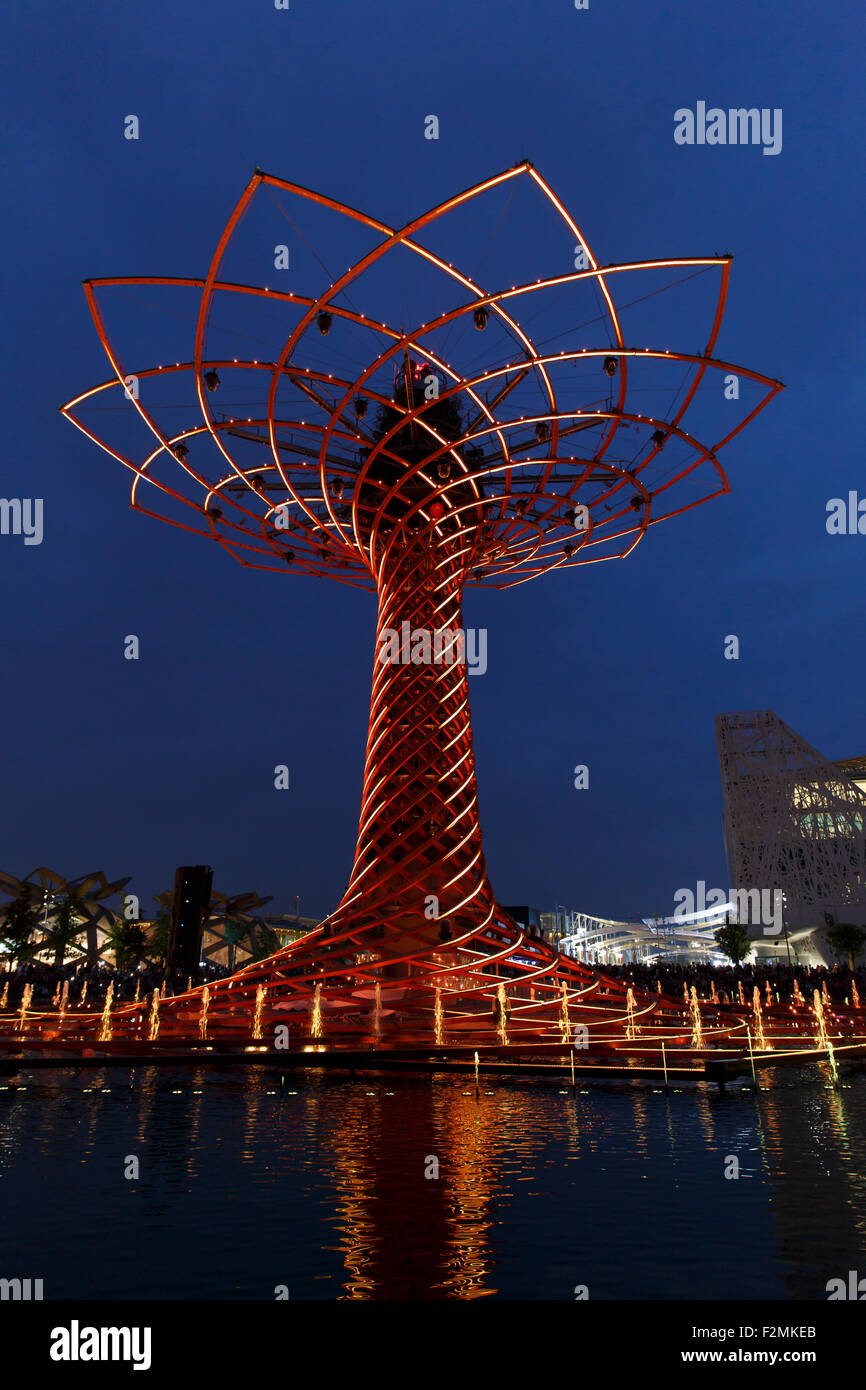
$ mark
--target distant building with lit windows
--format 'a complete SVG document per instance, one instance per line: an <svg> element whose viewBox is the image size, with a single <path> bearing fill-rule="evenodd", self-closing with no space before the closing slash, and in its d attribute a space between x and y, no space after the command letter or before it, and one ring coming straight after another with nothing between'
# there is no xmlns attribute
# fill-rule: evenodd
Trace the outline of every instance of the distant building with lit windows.
<svg viewBox="0 0 866 1390"><path fill-rule="evenodd" d="M866 756L829 761L770 710L720 714L715 721L724 800L724 835L731 886L736 890L782 891L784 931L775 937L764 934L760 925L750 929L759 955L786 953L791 946L794 957L807 963L836 960L826 941L826 928L840 922L866 926Z"/></svg>

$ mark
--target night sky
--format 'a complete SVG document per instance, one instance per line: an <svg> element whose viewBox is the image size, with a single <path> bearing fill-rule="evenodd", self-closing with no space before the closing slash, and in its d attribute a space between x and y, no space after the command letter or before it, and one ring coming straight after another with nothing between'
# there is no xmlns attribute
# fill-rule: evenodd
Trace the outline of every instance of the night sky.
<svg viewBox="0 0 866 1390"><path fill-rule="evenodd" d="M862 214L856 188L862 147L862 18L855 4L735 0L723 5L594 0L581 12L568 0L397 5L375 0L292 0L289 12L263 0L35 7L16 0L6 94L6 273L4 498L44 498L44 543L0 535L4 614L1 868L20 876L43 864L71 877L102 867L111 879L131 874L145 913L179 863L210 862L220 891L274 894L276 909L324 915L344 890L356 831L375 626L374 598L326 581L246 571L218 549L129 510L129 475L59 415L59 404L110 374L86 307L81 279L114 274L203 275L226 220L255 166L360 207L395 226L484 177L529 157L580 222L601 263L732 251L736 258L718 354L784 381L787 389L722 455L732 493L651 532L630 558L467 599L466 624L488 628L489 671L470 681L485 851L499 900L623 917L673 911L675 890L699 881L727 887L713 718L720 711L769 707L830 759L865 753L863 584L866 536L827 534L827 501L866 489L863 457ZM676 145L673 112L697 105L783 109L783 150ZM152 341L120 299L111 320L126 361L153 360ZM670 303L668 346L701 352L710 326ZM318 293L325 274L304 242L293 242L292 288ZM260 269L244 265L248 278L268 283L266 251L292 234L274 207ZM342 271L336 232L314 249ZM534 230L522 209L515 230L525 258ZM124 635L140 636L141 660L123 660ZM290 766L291 791L274 790L273 767ZM426 114L440 116L440 140L423 139ZM573 789L576 763L590 766L590 789ZM140 116L140 140L122 138L127 114ZM725 635L740 637L740 660L724 660ZM571 239L562 231L563 268L570 271Z"/></svg>

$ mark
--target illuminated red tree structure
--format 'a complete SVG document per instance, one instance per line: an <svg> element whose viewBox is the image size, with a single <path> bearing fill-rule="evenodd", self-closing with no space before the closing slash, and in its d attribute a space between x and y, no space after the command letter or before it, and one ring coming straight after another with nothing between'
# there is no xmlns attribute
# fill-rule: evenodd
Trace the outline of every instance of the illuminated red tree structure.
<svg viewBox="0 0 866 1390"><path fill-rule="evenodd" d="M582 232L536 169L525 161L436 206L399 230L328 198L256 170L228 221L204 279L129 277L84 282L87 299L113 375L62 408L75 424L133 472L131 506L215 541L247 566L331 578L377 592L379 619L359 832L350 882L337 909L309 936L209 991L208 1036L240 1036L283 1021L301 1038L410 1044L555 1041L581 1020L599 1035L629 1039L649 1022L683 1032L682 1001L627 998L625 988L566 958L513 921L498 905L486 872L479 825L466 663L460 660L465 586L507 588L551 572L629 554L653 526L729 490L717 455L781 388L780 383L715 357L732 264L724 255L599 267ZM306 295L223 279L227 250L260 193L294 197L364 234L368 249L318 294ZM485 289L430 246L429 235L488 195L512 194L518 185L536 201L538 220L523 223L522 254L532 258L555 227L554 273ZM149 295L157 286L196 296L194 339L189 359L145 369L120 357L108 336L99 297L121 286ZM702 353L631 345L614 302L614 284L648 275L634 303L658 307L659 279L676 273L676 284L713 274L710 333ZM354 304L385 264L385 298L413 269L422 279L430 310L415 327L394 326ZM286 326L268 360L245 359L214 350L225 317L252 327L251 308ZM99 438L86 412L114 400L116 417L143 423L150 443L138 457ZM159 1036L193 1033L203 1011L200 991L164 1003ZM725 423L710 445L685 430L684 417L700 393ZM201 417L191 427L166 423L156 402L170 409L197 407ZM145 1012L129 1010L115 1018L116 1031L143 1035ZM520 322L546 314L544 344L536 344ZM577 291L590 294L590 323L577 325ZM487 348L485 368L465 363L467 344ZM219 415L211 402L252 395ZM651 390L666 403L655 415L646 398ZM386 267L399 256L399 278ZM443 286L453 302L441 309Z"/></svg>

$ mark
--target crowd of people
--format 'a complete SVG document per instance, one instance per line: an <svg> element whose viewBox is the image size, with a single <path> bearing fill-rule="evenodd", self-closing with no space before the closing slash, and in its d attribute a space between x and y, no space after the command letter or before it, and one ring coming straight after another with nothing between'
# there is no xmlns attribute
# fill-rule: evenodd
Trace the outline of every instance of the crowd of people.
<svg viewBox="0 0 866 1390"><path fill-rule="evenodd" d="M68 985L66 1006L73 1008L102 1005L110 984L114 985L113 1000L118 1003L133 1002L136 997L143 998L158 987L162 997L181 993L190 986L206 984L230 975L228 968L207 961L191 976L180 971L167 972L162 964L149 962L136 969L117 970L102 962L88 969L85 965L54 965L34 961L17 963L13 970L8 964L0 968L0 999L5 1000L4 1008L15 1008L20 1003L25 987L31 986L31 1008L48 1008L61 1002L64 985Z"/></svg>
<svg viewBox="0 0 866 1390"><path fill-rule="evenodd" d="M815 988L822 992L825 982L831 999L841 1003L852 997L852 979L859 995L866 1003L866 965L852 972L847 965L815 966L776 964L748 964L713 967L707 964L646 963L632 963L620 965L598 965L598 970L604 974L646 990L656 991L660 982L664 993L679 996L694 986L699 999L709 998L714 984L719 1000L723 994L731 1001L738 999L740 983L747 1000L751 1001L753 989L757 986L764 996L768 983L772 993L789 1002L796 981L803 996L810 1002Z"/></svg>
<svg viewBox="0 0 866 1390"><path fill-rule="evenodd" d="M796 981L803 996L810 1001L815 988L822 992L825 983L831 999L841 1003L852 997L852 980L859 996L866 1004L866 964L852 971L846 966L789 966L785 964L749 964L714 967L707 964L648 963L634 962L625 964L600 964L595 967L602 974L645 990L679 996L694 986L700 999L709 999L714 985L717 998L723 1002L738 1000L740 984L748 1001L756 985L764 996L767 986L782 999L790 1000ZM180 994L190 987L229 977L230 968L206 961L192 976L180 971L168 972L160 962L149 962L135 969L117 970L102 962L88 969L84 964L59 966L30 961L0 966L0 1007L11 1009L19 1005L26 985L31 989L31 1007L44 1008L58 1005L67 984L67 1007L73 1008L101 1005L112 982L114 1002L122 1003L145 997L158 987L162 997Z"/></svg>

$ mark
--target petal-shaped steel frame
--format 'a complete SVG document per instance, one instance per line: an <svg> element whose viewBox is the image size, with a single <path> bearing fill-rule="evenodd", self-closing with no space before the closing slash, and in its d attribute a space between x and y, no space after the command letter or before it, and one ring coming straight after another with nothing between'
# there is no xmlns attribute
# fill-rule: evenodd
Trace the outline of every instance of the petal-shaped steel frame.
<svg viewBox="0 0 866 1390"><path fill-rule="evenodd" d="M499 908L486 874L479 826L465 662L448 658L462 631L462 593L467 582L506 588L562 567L627 555L651 527L729 490L717 455L783 388L778 381L714 356L730 280L731 257L677 258L600 267L581 229L534 167L525 161L460 193L398 229L318 193L256 170L226 225L205 278L116 277L84 282L88 304L114 376L64 405L68 418L133 472L131 504L149 513L153 490L204 519L199 526L165 515L171 523L216 540L248 566L325 575L376 590L380 601L377 649L358 840L350 883L336 912L306 938L211 989L208 1002L195 990L165 1002L156 1019L140 1005L117 1011L114 1037L260 1038L283 1022L301 1039L354 1045L562 1048L582 1025L596 1053L737 1039L745 1022L707 1013L702 1038L684 1027L682 1002L634 992L557 953L540 937L529 934ZM166 435L138 395L131 402L156 444L138 463L98 439L75 412L104 393L124 387L128 374L106 331L96 292L131 284L201 289L192 360L135 372L137 380L191 372L203 424ZM426 227L495 187L529 178L586 253L588 269L492 291L477 284L417 240ZM316 297L221 280L225 253L257 190L264 185L308 200L377 231L383 240ZM702 355L627 346L611 287L623 273L716 266L720 271L719 300ZM398 246L425 260L464 293L460 304L407 332L334 302L354 281ZM598 285L614 346L540 352L515 315L527 296L585 282ZM296 308L300 317L273 362L210 358L205 354L211 310L217 296L256 296ZM685 415L709 369L738 375L766 390L748 414L713 444L701 443L682 427ZM515 343L513 360L467 377L430 347L430 335L483 308ZM295 351L322 312L373 333L378 348L350 381L298 365ZM694 369L692 382L672 420L627 410L629 373L638 358L645 367L679 362ZM558 401L552 374L564 364L615 357L618 397L604 409L567 409ZM265 374L266 404L257 416L219 421L211 410L204 374L223 369ZM378 374L410 355L440 376L446 387L429 400L385 397L372 385ZM381 658L388 633L436 633L448 639L439 659ZM222 460L220 477L209 480L194 468L186 442L206 435ZM648 454L630 466L613 459L610 446L626 426L647 438ZM325 415L324 422L281 416L277 397L284 382ZM351 414L359 398L392 413L394 424L371 435ZM509 395L532 376L541 407L530 415L508 414ZM264 465L242 467L228 444L235 436L260 443L270 457ZM462 406L463 431L458 437L435 426L444 402ZM195 498L154 472L173 453ZM678 486L705 467L712 481L702 495L677 499ZM681 450L670 477L657 479L652 464L668 444ZM424 443L410 462L402 454L406 431ZM573 436L594 442L580 457L566 452ZM361 445L364 459L346 458Z"/></svg>

